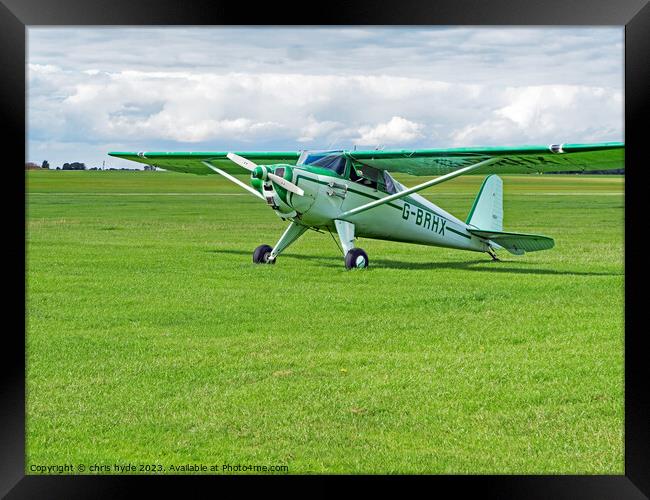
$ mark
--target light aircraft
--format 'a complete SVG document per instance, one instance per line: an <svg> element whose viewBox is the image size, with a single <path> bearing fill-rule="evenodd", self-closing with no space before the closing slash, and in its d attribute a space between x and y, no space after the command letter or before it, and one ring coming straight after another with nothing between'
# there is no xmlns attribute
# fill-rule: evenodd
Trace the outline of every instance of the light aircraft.
<svg viewBox="0 0 650 500"><path fill-rule="evenodd" d="M365 251L355 246L355 238L362 237L443 247L487 253L497 261L496 250L503 249L515 255L552 248L555 240L546 236L503 231L502 181L498 174L624 169L624 143L609 142L592 144L556 144L541 146L499 147L476 147L447 149L254 152L110 152L109 155L155 166L166 170L198 174L219 174L265 202L283 220L291 223L274 246L260 245L253 251L253 262L274 264L277 256L309 229L338 233L346 268L368 268L369 260ZM421 190L466 174L487 174L465 223L418 194ZM437 177L409 188L396 181L387 171ZM250 172L250 186L234 176L242 167Z"/></svg>

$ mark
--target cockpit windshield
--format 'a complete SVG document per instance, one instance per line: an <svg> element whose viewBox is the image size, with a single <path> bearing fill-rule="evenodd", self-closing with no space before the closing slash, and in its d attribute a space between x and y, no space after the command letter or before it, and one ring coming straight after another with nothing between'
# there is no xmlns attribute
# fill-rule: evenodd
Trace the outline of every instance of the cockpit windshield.
<svg viewBox="0 0 650 500"><path fill-rule="evenodd" d="M393 194L402 191L404 188L399 182L392 178L388 172L363 164L351 162L349 172L349 179L353 182L361 184L376 190L380 190L389 194ZM297 163L297 165L306 165L319 167L334 171L341 176L345 175L347 159L342 150L328 150L326 151L302 151Z"/></svg>
<svg viewBox="0 0 650 500"><path fill-rule="evenodd" d="M298 164L309 165L327 169L334 171L339 175L344 175L346 163L346 158L341 151L332 151L310 152L304 151L301 155L298 161Z"/></svg>

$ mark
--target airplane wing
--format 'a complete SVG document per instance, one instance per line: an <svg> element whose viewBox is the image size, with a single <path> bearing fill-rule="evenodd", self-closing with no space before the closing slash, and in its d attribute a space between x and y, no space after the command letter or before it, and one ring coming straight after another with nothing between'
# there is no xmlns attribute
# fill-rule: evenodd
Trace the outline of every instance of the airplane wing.
<svg viewBox="0 0 650 500"><path fill-rule="evenodd" d="M205 162L229 174L241 174L247 172L227 158L227 152L109 152L108 155L158 167L166 170L185 173L191 173L203 175L216 173L203 162ZM284 152L236 152L237 155L247 158L259 165L275 164L280 163L295 165L300 155L298 151Z"/></svg>
<svg viewBox="0 0 650 500"><path fill-rule="evenodd" d="M438 149L416 150L363 151L345 151L358 169L363 170L364 165L377 169L423 176L439 176L433 179L396 193L354 208L339 215L341 219L360 213L462 175L475 174L537 173L546 172L606 170L624 168L624 144L611 142L591 144L565 144L545 146L536 146Z"/></svg>
<svg viewBox="0 0 650 500"><path fill-rule="evenodd" d="M495 174L603 170L607 170L624 168L624 144L619 142L586 144L562 144L539 146L497 147L476 147L441 149L357 151L349 150L345 153L358 168L366 165L378 169L420 176L431 176L444 175L489 159L495 160L476 170L467 170L468 174Z"/></svg>

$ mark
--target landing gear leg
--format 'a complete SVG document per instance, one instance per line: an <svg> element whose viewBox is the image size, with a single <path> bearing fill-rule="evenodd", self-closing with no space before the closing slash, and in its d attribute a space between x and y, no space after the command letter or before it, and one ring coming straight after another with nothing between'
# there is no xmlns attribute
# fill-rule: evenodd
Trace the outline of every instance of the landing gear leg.
<svg viewBox="0 0 650 500"><path fill-rule="evenodd" d="M299 238L309 227L292 222L272 249L269 245L262 245L256 248L253 255L253 263L261 263L274 264L278 255L291 244Z"/></svg>
<svg viewBox="0 0 650 500"><path fill-rule="evenodd" d="M499 262L500 260L497 256L493 249L490 247L487 251L487 253L491 256L493 261Z"/></svg>
<svg viewBox="0 0 650 500"><path fill-rule="evenodd" d="M369 264L368 257L364 250L354 247L355 237L355 226L351 223L339 220L335 220L336 229L340 239L342 248L345 256L345 265L346 269L358 269L367 268Z"/></svg>

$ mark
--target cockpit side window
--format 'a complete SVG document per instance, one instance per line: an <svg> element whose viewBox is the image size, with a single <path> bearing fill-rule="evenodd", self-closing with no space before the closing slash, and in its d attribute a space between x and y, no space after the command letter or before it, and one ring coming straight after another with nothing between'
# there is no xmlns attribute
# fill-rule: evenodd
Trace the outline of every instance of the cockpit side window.
<svg viewBox="0 0 650 500"><path fill-rule="evenodd" d="M378 189L378 181L380 177L381 171L365 165L356 165L352 164L350 170L350 180L359 184L367 186L373 189Z"/></svg>
<svg viewBox="0 0 650 500"><path fill-rule="evenodd" d="M349 177L351 181L356 182L360 182L358 181L362 180L362 176L358 174L355 166L352 162L350 165L350 173Z"/></svg>
<svg viewBox="0 0 650 500"><path fill-rule="evenodd" d="M352 164L350 168L350 180L390 194L396 193L402 190L401 185L391 177L389 173L366 165L358 164L356 165Z"/></svg>
<svg viewBox="0 0 650 500"><path fill-rule="evenodd" d="M392 178L388 172L384 171L383 174L385 187L388 194L393 194L398 192L402 190L400 183L396 181Z"/></svg>

